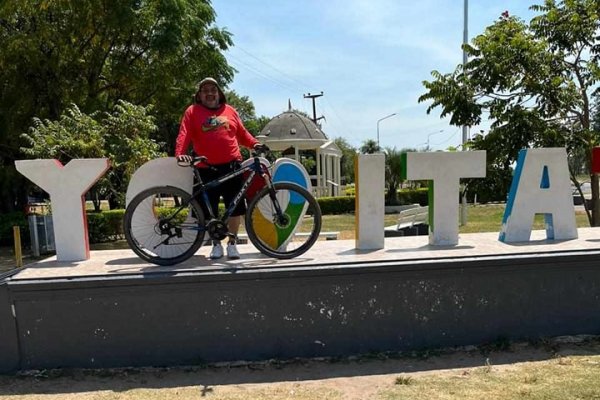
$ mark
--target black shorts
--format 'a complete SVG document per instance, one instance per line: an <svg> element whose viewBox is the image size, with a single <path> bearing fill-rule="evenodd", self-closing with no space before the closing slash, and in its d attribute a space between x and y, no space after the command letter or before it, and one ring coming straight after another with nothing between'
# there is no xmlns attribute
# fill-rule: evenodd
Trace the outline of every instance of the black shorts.
<svg viewBox="0 0 600 400"><path fill-rule="evenodd" d="M216 187L209 190L207 192L213 212L216 214L218 213L218 206L221 196L227 209L235 197L239 192L243 184L243 175L239 175L222 183ZM235 161L230 163L215 165L215 170L211 168L199 168L200 175L204 184L223 176L240 168L240 163ZM243 197L231 215L236 216L244 215L246 211L246 204ZM202 200L198 199L207 219L209 214Z"/></svg>

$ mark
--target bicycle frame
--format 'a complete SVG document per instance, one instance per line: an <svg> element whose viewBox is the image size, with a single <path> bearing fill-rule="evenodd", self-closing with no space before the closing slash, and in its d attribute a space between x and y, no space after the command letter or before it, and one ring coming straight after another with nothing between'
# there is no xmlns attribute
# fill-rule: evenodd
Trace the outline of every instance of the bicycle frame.
<svg viewBox="0 0 600 400"><path fill-rule="evenodd" d="M246 231L249 240L263 255L281 259L293 258L307 251L316 242L321 226L321 213L319 205L311 193L298 184L285 181L273 183L273 171L254 151L251 159L247 160L236 170L205 183L201 178L201 170L195 168L192 172L196 178L190 194L184 189L168 185L148 188L134 197L129 205L124 218L124 231L127 241L135 253L145 260L160 265L171 265L187 260L208 240L216 241L236 239L235 234L229 231L228 222L235 210L247 196L251 196L246 213ZM240 186L232 194L231 202L221 217L211 204L208 192L232 179L240 179ZM194 167L199 161L211 168L205 157L197 157L177 163L181 166ZM176 200L163 204L159 200L163 197ZM304 230L302 235L294 236L301 224Z"/></svg>
<svg viewBox="0 0 600 400"><path fill-rule="evenodd" d="M262 165L258 156L254 156L254 163L227 174L219 178L206 183L202 181L197 167L193 170L196 180L193 187L192 198L201 198L202 202L205 206L209 213L207 221L213 220L219 218L213 209L208 196L207 191L211 189L219 186L225 182L250 170L250 173L243 183L241 188L234 198L232 202L220 220L225 223L229 218L244 196L247 192L255 176L258 174L263 178L267 187L272 188L272 183L271 176L267 168Z"/></svg>

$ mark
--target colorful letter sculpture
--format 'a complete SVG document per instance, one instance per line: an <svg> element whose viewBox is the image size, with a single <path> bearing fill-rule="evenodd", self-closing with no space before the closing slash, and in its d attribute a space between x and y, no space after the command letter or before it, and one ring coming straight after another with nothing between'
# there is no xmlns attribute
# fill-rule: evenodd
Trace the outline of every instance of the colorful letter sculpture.
<svg viewBox="0 0 600 400"><path fill-rule="evenodd" d="M264 198L259 202L255 211L251 217L254 223L255 232L260 239L274 249L282 249L286 246L300 226L308 205L303 197L299 196L295 193L287 191L280 191L277 195L278 200L285 214L291 218L290 223L285 226L279 226L273 223L274 218L272 206L268 198ZM272 175L273 182L287 182L294 183L304 188L310 192L312 191L312 187L309 176L302 164L292 159L282 158L275 161Z"/></svg>
<svg viewBox="0 0 600 400"><path fill-rule="evenodd" d="M363 250L372 250L384 248L384 217L385 203L384 197L385 189L385 154L362 154L355 157L355 178L356 186L355 215L356 219L355 248Z"/></svg>
<svg viewBox="0 0 600 400"><path fill-rule="evenodd" d="M80 261L89 259L89 237L88 237L84 195L89 189L106 171L109 167L108 159L74 159L64 166L57 160L45 159L46 160L20 160L15 162L17 170L41 188L50 194L57 257L58 261Z"/></svg>
<svg viewBox="0 0 600 400"><path fill-rule="evenodd" d="M566 152L564 148L545 148L543 149L529 149L520 151L515 172L511 186L503 219L499 240L507 243L529 241L533 222L535 214L544 214L547 239L567 240L578 238L573 202L570 185Z"/></svg>
<svg viewBox="0 0 600 400"><path fill-rule="evenodd" d="M472 178L485 177L486 171L486 151L469 151L467 152L431 152L419 153L413 152L405 154L403 171L406 175L404 179L415 180L430 180L429 200L429 244L434 245L458 245L458 207L460 178Z"/></svg>

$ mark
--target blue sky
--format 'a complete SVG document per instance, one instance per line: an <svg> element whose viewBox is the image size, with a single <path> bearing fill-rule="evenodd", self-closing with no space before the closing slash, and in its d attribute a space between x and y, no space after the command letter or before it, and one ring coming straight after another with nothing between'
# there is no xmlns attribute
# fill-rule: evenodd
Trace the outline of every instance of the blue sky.
<svg viewBox="0 0 600 400"><path fill-rule="evenodd" d="M282 0L270 2L262 0L213 0L212 4L217 14L217 25L233 34L234 45L226 54L229 63L238 70L230 89L253 100L257 115L273 117L286 110L290 99L293 107L312 115L312 102L304 98L303 94L324 92L324 96L317 99L317 116L326 116L321 127L329 138L342 137L358 148L366 139L377 139L377 120L393 113L397 114L378 123L381 147L424 148L428 139L432 149L444 149L461 144L461 131L440 118L437 109L427 116L425 104L416 101L425 91L421 81L431 79L430 71L451 72L462 60L463 0L422 0L418 1L394 0L308 0L300 1ZM469 5L469 38L480 34L506 10L528 22L535 15L527 8L542 1L510 1L470 0Z"/></svg>

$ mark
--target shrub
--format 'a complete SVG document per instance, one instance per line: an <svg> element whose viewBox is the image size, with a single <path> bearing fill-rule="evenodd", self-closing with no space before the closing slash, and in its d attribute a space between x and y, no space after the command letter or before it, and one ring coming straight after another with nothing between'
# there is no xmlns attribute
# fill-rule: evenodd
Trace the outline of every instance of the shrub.
<svg viewBox="0 0 600 400"><path fill-rule="evenodd" d="M419 188L417 189L403 189L398 192L398 205L418 204L422 206L428 205L428 188Z"/></svg>
<svg viewBox="0 0 600 400"><path fill-rule="evenodd" d="M330 214L336 214L353 213L355 210L355 196L341 196L339 197L322 197L317 199L323 215Z"/></svg>
<svg viewBox="0 0 600 400"><path fill-rule="evenodd" d="M90 243L99 243L117 240L124 238L123 229L123 219L125 210L121 209L99 212L97 213L93 212L87 213L88 229Z"/></svg>

